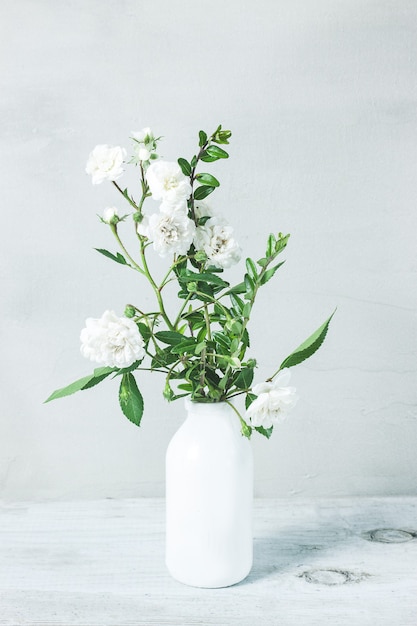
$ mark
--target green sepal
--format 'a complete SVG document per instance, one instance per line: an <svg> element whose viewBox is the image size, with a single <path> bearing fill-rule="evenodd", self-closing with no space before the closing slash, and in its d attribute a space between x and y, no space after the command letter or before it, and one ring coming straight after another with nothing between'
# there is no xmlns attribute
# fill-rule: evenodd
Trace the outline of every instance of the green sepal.
<svg viewBox="0 0 417 626"><path fill-rule="evenodd" d="M250 426L240 417L241 428L241 432L243 436L249 439L251 438L252 431L252 427Z"/></svg>
<svg viewBox="0 0 417 626"><path fill-rule="evenodd" d="M294 366L299 364L314 354L321 346L326 336L330 322L335 312L335 310L330 317L309 337L281 363L280 370Z"/></svg>
<svg viewBox="0 0 417 626"><path fill-rule="evenodd" d="M119 402L123 413L131 422L138 426L140 426L141 419L143 414L144 407L143 398L138 388L133 374L129 373L125 373L122 378L119 390Z"/></svg>

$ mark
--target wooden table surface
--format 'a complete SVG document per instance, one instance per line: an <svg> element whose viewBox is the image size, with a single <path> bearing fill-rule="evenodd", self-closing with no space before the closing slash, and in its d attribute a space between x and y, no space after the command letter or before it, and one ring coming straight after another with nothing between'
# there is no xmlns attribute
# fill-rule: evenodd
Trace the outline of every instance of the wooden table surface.
<svg viewBox="0 0 417 626"><path fill-rule="evenodd" d="M63 626L311 626L417 626L417 498L380 498L300 500L256 500L254 517L254 567L246 581L232 587L214 590L187 587L171 579L164 566L164 500L147 498L74 502L15 503L0 505L0 626Z"/></svg>

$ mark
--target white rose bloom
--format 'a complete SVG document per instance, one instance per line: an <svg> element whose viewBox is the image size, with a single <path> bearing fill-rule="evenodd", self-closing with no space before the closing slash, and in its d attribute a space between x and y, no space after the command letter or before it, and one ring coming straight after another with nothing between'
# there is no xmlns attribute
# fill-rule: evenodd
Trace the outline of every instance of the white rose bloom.
<svg viewBox="0 0 417 626"><path fill-rule="evenodd" d="M110 367L123 368L128 367L145 356L144 342L136 324L133 320L125 317L120 318L112 311L105 311L100 319L87 318L86 326L81 332L81 352L86 358Z"/></svg>
<svg viewBox="0 0 417 626"><path fill-rule="evenodd" d="M150 128L146 127L147 128L144 128L140 131L132 131L131 136L137 141L143 143L147 143L153 141L154 141L154 136Z"/></svg>
<svg viewBox="0 0 417 626"><path fill-rule="evenodd" d="M228 268L239 261L241 257L241 249L233 236L233 229L224 219L217 217L210 217L204 225L197 227L194 240L194 244L197 250L203 250L213 265L219 268Z"/></svg>
<svg viewBox="0 0 417 626"><path fill-rule="evenodd" d="M173 203L174 204L181 200L186 200L191 194L191 186L188 179L182 172L178 164L174 162L156 161L149 166L146 173L146 178L152 195L155 200L161 199L165 202Z"/></svg>
<svg viewBox="0 0 417 626"><path fill-rule="evenodd" d="M276 424L284 420L288 413L295 405L298 399L295 388L286 386L290 379L290 373L287 367L281 371L277 376L274 381L261 383L253 387L252 391L257 397L248 408L246 414L249 419L252 426L257 427L261 426L267 429Z"/></svg>
<svg viewBox="0 0 417 626"><path fill-rule="evenodd" d="M160 206L160 212L161 212L167 215L170 215L174 213L181 213L187 216L188 212L187 199L182 199L175 202L170 202L166 200L163 201Z"/></svg>
<svg viewBox="0 0 417 626"><path fill-rule="evenodd" d="M102 218L105 223L110 224L113 217L118 215L118 212L116 207L108 207L104 209Z"/></svg>
<svg viewBox="0 0 417 626"><path fill-rule="evenodd" d="M92 176L92 184L98 184L106 180L114 181L122 175L123 171L122 165L126 155L126 151L120 147L114 147L106 145L97 145L90 154L86 166L86 172Z"/></svg>
<svg viewBox="0 0 417 626"><path fill-rule="evenodd" d="M196 200L194 202L194 213L197 220L203 217L213 217L215 214L212 208L205 202L201 200L200 201Z"/></svg>
<svg viewBox="0 0 417 626"><path fill-rule="evenodd" d="M195 232L195 223L185 215L179 212L175 212L170 215L162 213L155 213L148 217L144 217L141 223L139 223L137 229L139 233L146 236L153 241L153 246L156 252L162 257L171 254L186 254L193 240Z"/></svg>

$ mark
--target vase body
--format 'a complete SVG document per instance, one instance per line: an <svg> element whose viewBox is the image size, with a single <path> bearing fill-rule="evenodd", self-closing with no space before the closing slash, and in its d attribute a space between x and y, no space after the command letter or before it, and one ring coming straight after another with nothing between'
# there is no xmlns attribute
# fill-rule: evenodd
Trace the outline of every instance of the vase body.
<svg viewBox="0 0 417 626"><path fill-rule="evenodd" d="M240 433L240 422L232 407L226 403L194 403L186 400L187 418L171 440L166 453L166 564L171 575L180 582L193 586L210 588L230 586L244 579L251 569L253 548L252 526L253 474L253 460L250 442Z"/></svg>

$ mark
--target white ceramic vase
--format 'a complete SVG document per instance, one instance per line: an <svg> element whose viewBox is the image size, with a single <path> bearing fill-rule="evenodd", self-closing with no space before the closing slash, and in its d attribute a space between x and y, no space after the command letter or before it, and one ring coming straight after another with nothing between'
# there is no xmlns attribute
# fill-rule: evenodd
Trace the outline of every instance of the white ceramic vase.
<svg viewBox="0 0 417 626"><path fill-rule="evenodd" d="M168 570L175 579L190 586L213 588L230 586L244 579L251 569L253 548L252 526L253 474L253 458L250 442L240 433L240 422L233 408L226 403L194 403L186 399L187 418L171 440L166 453L166 562Z"/></svg>

